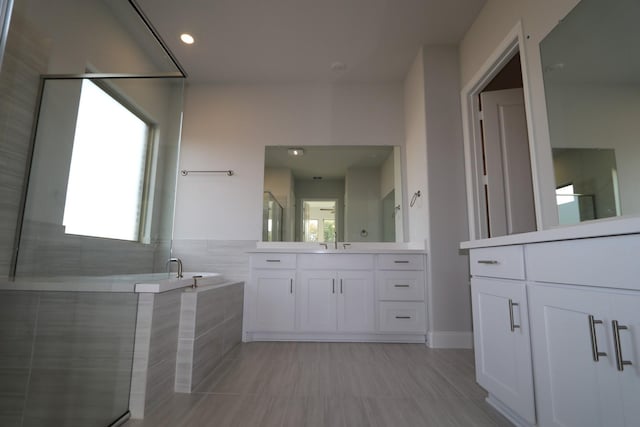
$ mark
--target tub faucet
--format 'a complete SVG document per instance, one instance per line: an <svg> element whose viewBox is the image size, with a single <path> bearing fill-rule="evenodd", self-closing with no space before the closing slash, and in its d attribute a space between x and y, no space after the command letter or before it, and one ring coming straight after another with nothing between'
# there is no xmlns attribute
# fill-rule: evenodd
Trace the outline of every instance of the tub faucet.
<svg viewBox="0 0 640 427"><path fill-rule="evenodd" d="M177 278L183 278L183 266L182 262L180 258L171 258L167 261L167 265L169 266L169 273L171 269L170 266L171 263L176 262L178 267L177 276Z"/></svg>

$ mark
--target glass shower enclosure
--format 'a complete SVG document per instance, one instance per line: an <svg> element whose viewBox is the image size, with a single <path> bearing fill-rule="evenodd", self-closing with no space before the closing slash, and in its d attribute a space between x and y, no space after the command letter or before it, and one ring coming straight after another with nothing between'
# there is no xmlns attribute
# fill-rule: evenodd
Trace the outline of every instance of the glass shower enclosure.
<svg viewBox="0 0 640 427"><path fill-rule="evenodd" d="M126 418L128 413L138 299L133 290L134 276L168 277L166 262L170 253L185 73L133 0L0 0L0 201L0 342L0 426L106 426Z"/></svg>

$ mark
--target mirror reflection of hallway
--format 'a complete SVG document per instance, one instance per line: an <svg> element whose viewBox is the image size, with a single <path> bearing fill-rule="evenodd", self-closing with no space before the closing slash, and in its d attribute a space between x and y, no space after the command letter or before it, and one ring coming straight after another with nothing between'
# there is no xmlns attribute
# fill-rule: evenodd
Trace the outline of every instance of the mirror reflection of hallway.
<svg viewBox="0 0 640 427"><path fill-rule="evenodd" d="M302 234L304 242L317 242L321 243L326 242L335 242L337 226L336 221L336 210L337 200L302 200Z"/></svg>

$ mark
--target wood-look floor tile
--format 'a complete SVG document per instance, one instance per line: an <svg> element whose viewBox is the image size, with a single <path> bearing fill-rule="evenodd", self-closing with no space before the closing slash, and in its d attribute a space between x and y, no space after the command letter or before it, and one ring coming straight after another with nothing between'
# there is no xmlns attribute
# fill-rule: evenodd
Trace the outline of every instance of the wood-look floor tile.
<svg viewBox="0 0 640 427"><path fill-rule="evenodd" d="M225 360L198 388L195 403L181 419L173 418L175 427L196 426L345 426L437 426L509 426L509 422L483 400L487 393L475 383L473 352L469 350L434 350L418 344L303 343L266 343L241 344L225 356ZM148 426L153 424L130 424Z"/></svg>

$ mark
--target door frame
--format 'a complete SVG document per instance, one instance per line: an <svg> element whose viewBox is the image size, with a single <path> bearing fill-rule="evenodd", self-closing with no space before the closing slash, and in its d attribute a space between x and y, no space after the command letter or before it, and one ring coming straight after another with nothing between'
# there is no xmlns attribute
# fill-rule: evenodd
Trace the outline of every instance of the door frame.
<svg viewBox="0 0 640 427"><path fill-rule="evenodd" d="M340 206L340 201L338 198L328 197L304 197L299 199L300 203L299 212L299 216L300 220L297 226L297 231L301 234L299 234L301 242L305 242L304 217L304 203L308 201L331 201L335 202L335 219L336 231L338 234L338 241L340 240L342 235L341 233L342 221L339 217L342 213ZM320 232L320 224L319 226L319 234Z"/></svg>
<svg viewBox="0 0 640 427"><path fill-rule="evenodd" d="M518 52L520 53L525 109L531 166L535 213L537 227L540 231L542 222L536 157L534 142L531 112L531 100L527 70L526 66L527 62L525 46L525 38L520 20L488 58L480 69L467 85L462 89L461 94L467 200L467 204L469 223L469 240L476 240L488 237L486 207L484 192L482 140L482 133L480 125L479 94L488 84Z"/></svg>

